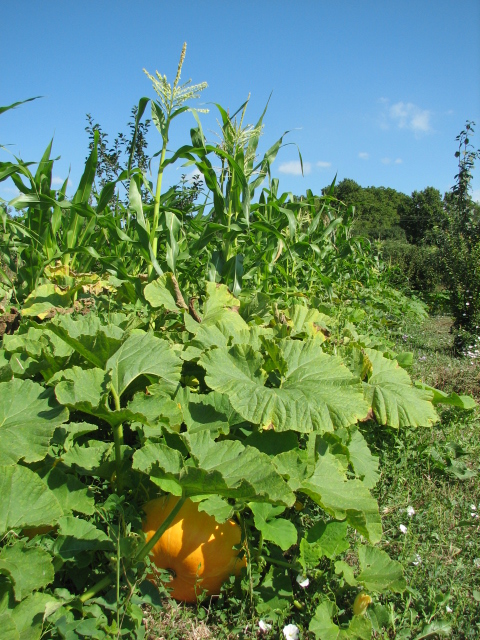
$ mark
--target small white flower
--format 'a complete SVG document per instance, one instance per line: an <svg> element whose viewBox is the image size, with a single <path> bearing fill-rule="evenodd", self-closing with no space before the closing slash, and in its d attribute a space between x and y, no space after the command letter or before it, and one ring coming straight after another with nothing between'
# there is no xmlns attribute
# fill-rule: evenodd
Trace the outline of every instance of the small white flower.
<svg viewBox="0 0 480 640"><path fill-rule="evenodd" d="M283 629L283 634L286 640L299 640L299 629L296 625L292 624L288 624L290 625L286 625Z"/></svg>
<svg viewBox="0 0 480 640"><path fill-rule="evenodd" d="M309 586L309 579L305 576L304 575L299 573L296 578L296 580L300 587L305 588Z"/></svg>
<svg viewBox="0 0 480 640"><path fill-rule="evenodd" d="M470 508L472 511L476 511L477 509L476 505L472 504L471 506L470 504Z"/></svg>
<svg viewBox="0 0 480 640"><path fill-rule="evenodd" d="M415 558L412 562L413 565L418 566L420 563L421 565L422 559L421 557L418 553L417 555L416 553Z"/></svg>
<svg viewBox="0 0 480 640"><path fill-rule="evenodd" d="M477 513L473 512L471 512L471 517L473 518L477 518L479 517Z"/></svg>
<svg viewBox="0 0 480 640"><path fill-rule="evenodd" d="M402 534L406 534L407 532L407 527L405 525L401 524L399 527L399 529Z"/></svg>
<svg viewBox="0 0 480 640"><path fill-rule="evenodd" d="M480 558L475 558L474 561L474 565L476 569L480 568Z"/></svg>
<svg viewBox="0 0 480 640"><path fill-rule="evenodd" d="M258 625L263 634L271 630L272 626L272 625L267 623L263 620L259 620Z"/></svg>
<svg viewBox="0 0 480 640"><path fill-rule="evenodd" d="M452 613L453 612L453 608L452 610L447 604L446 608L446 612L448 613Z"/></svg>
<svg viewBox="0 0 480 640"><path fill-rule="evenodd" d="M413 517L415 514L416 513L413 507L412 506L408 506L407 509L407 514L409 517Z"/></svg>

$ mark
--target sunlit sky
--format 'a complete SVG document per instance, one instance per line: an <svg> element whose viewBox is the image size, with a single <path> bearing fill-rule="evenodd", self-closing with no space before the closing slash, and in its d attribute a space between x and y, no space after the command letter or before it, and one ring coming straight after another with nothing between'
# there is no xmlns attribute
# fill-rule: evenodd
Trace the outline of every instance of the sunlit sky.
<svg viewBox="0 0 480 640"><path fill-rule="evenodd" d="M204 129L212 143L218 130L215 102L233 112L251 95L245 122L256 123L271 93L260 152L272 145L286 130L290 130L271 170L280 180L280 190L302 195L308 188L317 193L334 179L351 178L363 186L388 186L408 194L432 185L443 193L452 186L457 167L455 138L469 119L478 122L478 131L471 141L480 149L480 2L476 0L274 0L174 0L94 0L1 2L3 60L0 69L0 106L38 95L44 97L0 116L0 141L9 151L0 150L0 161L8 161L12 153L27 161L38 161L53 136L55 184L60 184L70 171L71 193L79 182L87 152L86 113L90 113L112 140L119 131L126 132L131 109L142 96L157 97L142 68L154 73L157 69L173 83L183 42L188 44L181 80L206 81L209 86L191 106L210 108L210 113L201 116ZM190 142L189 130L196 124L191 113L184 113L172 123L170 150ZM165 178L171 184L178 182L182 173L191 174L191 168L171 167ZM9 200L17 193L12 182L0 182L0 197ZM148 150L152 155L161 148L160 136L152 126ZM480 200L480 161L474 171L474 198ZM304 159L304 176L300 172L297 145Z"/></svg>

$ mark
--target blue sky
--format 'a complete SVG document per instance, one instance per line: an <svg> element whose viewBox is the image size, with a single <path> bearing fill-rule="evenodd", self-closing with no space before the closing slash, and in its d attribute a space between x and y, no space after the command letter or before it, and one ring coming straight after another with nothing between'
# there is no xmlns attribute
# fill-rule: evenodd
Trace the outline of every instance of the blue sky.
<svg viewBox="0 0 480 640"><path fill-rule="evenodd" d="M285 142L295 143L281 149L271 173L280 179L280 189L300 195L308 188L317 193L338 174L338 179L351 178L363 186L386 186L408 193L433 185L443 193L452 186L456 172L455 139L467 120L477 121L476 147L480 147L480 2L476 0L241 0L174 0L114 0L50 1L26 0L1 4L3 63L0 68L0 106L40 94L44 97L0 116L0 142L25 160L38 161L50 139L54 136L55 176L58 184L70 171L72 191L80 179L88 144L85 115L88 111L112 138L120 131L126 131L131 108L143 96L155 98L151 83L141 70L158 71L174 81L182 43L187 41L187 53L181 79L209 85L195 105L218 102L233 113L251 93L246 120L255 123L272 92L261 143L263 152L289 129ZM173 121L170 149L190 142L189 129L196 124L189 112ZM201 120L212 142L217 125L214 105L203 104L213 110ZM149 138L149 152L159 151L161 140L154 127ZM8 200L16 194L12 184L0 183L0 196ZM173 185L187 169L170 168L166 180ZM475 198L480 200L480 162L473 180ZM305 175L300 176L296 143L303 156ZM0 161L10 157L0 150Z"/></svg>

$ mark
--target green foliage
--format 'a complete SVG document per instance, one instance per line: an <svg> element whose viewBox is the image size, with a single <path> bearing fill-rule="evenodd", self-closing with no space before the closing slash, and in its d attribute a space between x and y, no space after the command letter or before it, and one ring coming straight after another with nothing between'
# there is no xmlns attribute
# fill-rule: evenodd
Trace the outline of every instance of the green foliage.
<svg viewBox="0 0 480 640"><path fill-rule="evenodd" d="M369 237L378 240L402 235L398 227L402 213L409 205L409 197L391 188L379 187L369 187L363 188L354 181L349 179L344 179L335 187L335 197L349 206L355 207L355 220L354 230L358 233L365 234Z"/></svg>
<svg viewBox="0 0 480 640"><path fill-rule="evenodd" d="M432 187L428 187L422 191L414 191L409 199L403 203L400 208L400 225L405 232L408 242L417 245L425 241L432 244L435 236L434 229L442 223L444 216L442 197L439 191Z"/></svg>
<svg viewBox="0 0 480 640"><path fill-rule="evenodd" d="M433 292L443 284L442 274L439 265L441 261L440 250L436 245L422 244L416 245L405 242L387 240L382 243L381 248L382 259L389 263L390 270L388 276L391 283L400 287L411 288L424 295Z"/></svg>
<svg viewBox="0 0 480 640"><path fill-rule="evenodd" d="M110 146L107 134L98 123L95 123L91 115L86 114L88 124L85 129L89 136L89 148L91 152L95 144L95 135L98 131L98 163L96 169L96 175L99 192L108 182L115 182L123 172L127 170L130 156L135 164L146 173L151 159L146 152L148 143L146 138L151 121L147 120L136 127L138 107L134 106L131 112L131 117L128 127L130 131L129 135L119 132Z"/></svg>
<svg viewBox="0 0 480 640"><path fill-rule="evenodd" d="M0 504L0 623L17 640L30 625L32 638L144 637L142 604L158 609L160 594L147 579L150 552L187 496L220 521L235 517L244 531L240 553L247 558L247 571L224 587L223 597L247 599L250 614L279 625L303 605L298 603L299 573L308 574L319 594L304 622L317 637L365 638L389 625L381 604L367 618L351 614L358 587L384 599L405 590L402 567L377 546L382 540L382 523L373 490L379 478L378 460L367 442L377 424L386 431L431 426L437 419L435 401L468 407L467 400L413 384L405 368L411 364L409 353L397 353L380 335L403 316L425 314L423 306L384 286L370 242L353 234L354 208L334 198L334 183L323 196L278 194L278 180L271 177L271 165L281 147L282 135L258 161L256 156L265 110L255 126L244 124L247 102L232 117L220 105L221 144L207 144L197 112L184 104L205 86L178 85L186 51L184 46L173 86L157 72L151 79L159 100L151 102L152 119L163 138L155 186L145 176L142 118L149 100L142 97L136 110L127 165L121 166L122 137L110 150L97 125L90 124L93 145L74 199L66 199L66 182L58 193L51 188L53 162L49 145L34 176L23 161L0 164L0 179L10 178L22 193L10 203L22 212L18 217L3 216L2 258L6 267L4 280L22 306L23 321L17 333L4 336L0 357L0 488L9 499ZM208 191L205 203L196 205L196 188L161 192L164 169L179 159L198 168ZM142 504L161 493L179 495L179 503L147 544L141 531ZM191 131L191 142L167 157L168 130L174 118L190 109L199 125ZM392 193L370 193L364 209L373 226ZM114 197L121 182L128 186L128 200ZM255 194L265 178L268 182L255 201ZM95 176L101 180L100 194L95 190Z"/></svg>
<svg viewBox="0 0 480 640"><path fill-rule="evenodd" d="M444 280L449 291L452 310L457 327L477 335L480 324L480 275L478 267L480 263L480 207L472 201L469 191L474 161L480 157L480 150L475 150L469 139L474 132L474 123L467 122L465 128L457 137L460 149L454 154L459 160L459 168L455 184L446 200L445 221L437 240L443 258Z"/></svg>
<svg viewBox="0 0 480 640"><path fill-rule="evenodd" d="M84 606L65 618L71 625L87 624L89 599L111 584L126 579L136 590L134 575L148 551L138 534L141 503L159 490L205 501L201 508L223 520L237 513L246 532L245 551L257 584L252 594L258 614L275 621L287 615L293 599L289 571L302 564L307 572L313 571L322 557L330 558L332 572L339 569L333 562L350 546L348 524L373 544L381 538L380 517L371 490L377 479L377 466L356 423L368 415L370 394L383 393L382 406L408 404L399 424L427 424L434 415L426 391L417 391L393 361L371 349L366 351L373 373L359 374L357 360L330 355L323 333L312 331L316 321L330 322L329 317L294 304L276 321L273 307L262 324L243 320L247 306L234 298L225 287L209 284L201 307L202 323L195 322L184 308L173 309L168 296L154 298L170 308L150 313L155 332L123 329L128 317L118 313L116 323L102 322L98 316L60 317L39 325L30 321L14 339L6 340L4 354L13 372L13 361L27 355L34 376L0 383L4 401L2 472L4 491L13 498L0 517L3 533L13 529L20 536L7 547L9 558L26 552L22 529L43 525L53 527L37 555L39 566L48 561L51 574L42 570L42 584L18 582L6 556L4 565L18 603L10 605L9 616L34 592L53 584L68 589L69 598L79 597ZM398 590L402 581L398 567L389 579L390 566L386 553L354 544L350 551L358 555L361 571L352 581L372 591ZM39 434L16 449L10 445L10 413L21 416L22 426L32 423ZM324 526L305 527L291 508L299 495L316 509ZM267 595L281 577L284 593L282 604ZM109 569L109 558L120 552L124 569ZM52 620L61 635L65 619L56 614ZM15 406L28 393L32 398L19 413ZM111 619L106 608L94 624ZM72 581L71 569L75 566L82 579ZM176 328L165 329L173 312ZM124 498L130 512L117 511ZM189 386L194 370L199 386ZM48 360L49 368L32 366ZM280 552L288 552L290 559L286 564ZM32 542L31 563L38 547ZM165 279L155 285L168 290ZM258 405L248 402L248 397L258 398ZM264 563L272 568L263 576ZM113 517L98 517L108 510ZM117 609L126 606L117 598ZM400 388L393 380L401 376Z"/></svg>

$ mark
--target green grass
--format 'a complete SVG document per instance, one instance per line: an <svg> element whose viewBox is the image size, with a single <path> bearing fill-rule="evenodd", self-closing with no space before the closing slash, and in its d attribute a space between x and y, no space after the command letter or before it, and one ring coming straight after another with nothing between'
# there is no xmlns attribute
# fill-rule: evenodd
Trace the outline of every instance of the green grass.
<svg viewBox="0 0 480 640"><path fill-rule="evenodd" d="M380 451L382 475L376 490L382 515L385 535L383 545L390 555L404 564L409 590L396 600L392 617L396 626L392 638L441 637L440 634L424 636L436 624L444 627L446 636L453 638L479 638L480 631L480 519L471 515L480 512L480 494L477 477L461 480L453 475L457 461L474 471L479 468L480 452L480 409L468 412L448 408L440 410L441 422L431 429L407 430L390 436ZM413 377L448 392L470 393L480 402L480 362L452 357L451 322L449 318L431 318L421 326L408 328L399 338L399 345L415 352ZM451 457L454 450L463 452L456 460ZM410 518L406 510L410 505L416 512ZM402 524L407 528L405 535L399 530ZM455 464L448 467L448 454Z"/></svg>

